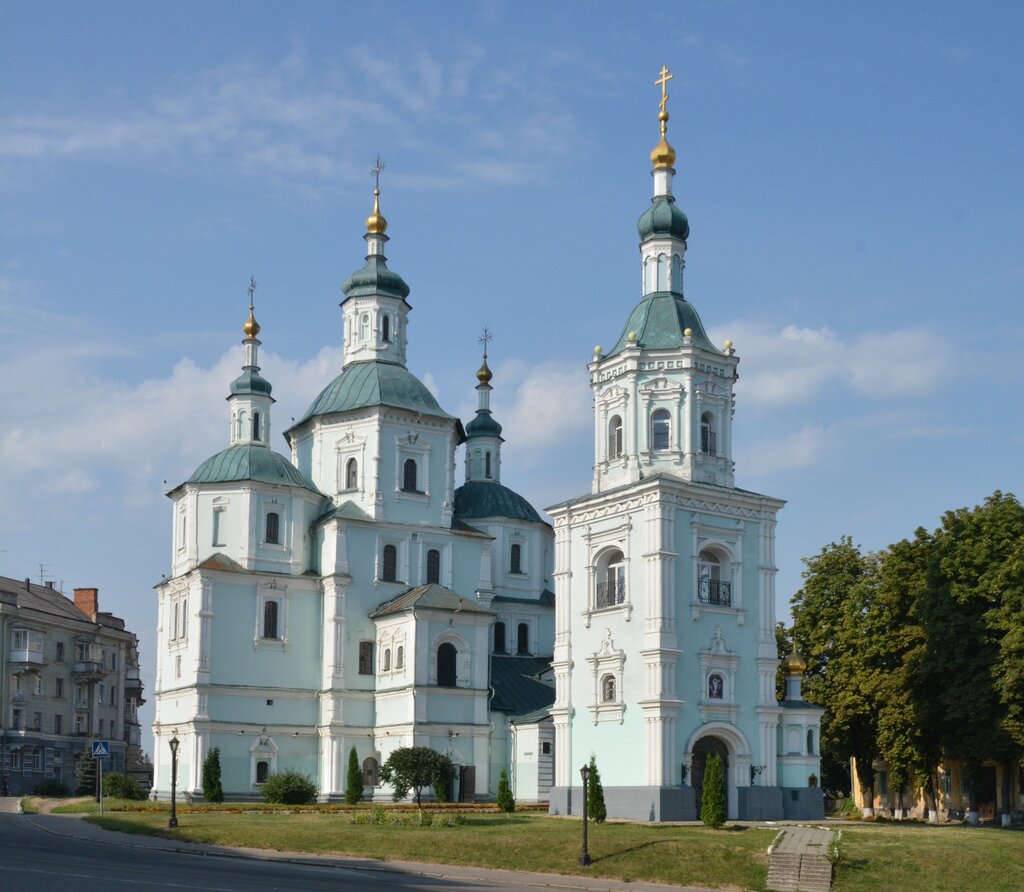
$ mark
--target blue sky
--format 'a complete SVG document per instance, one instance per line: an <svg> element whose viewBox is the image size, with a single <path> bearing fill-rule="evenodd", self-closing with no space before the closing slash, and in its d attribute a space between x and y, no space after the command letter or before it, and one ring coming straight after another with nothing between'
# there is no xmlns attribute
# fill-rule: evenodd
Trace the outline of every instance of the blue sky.
<svg viewBox="0 0 1024 892"><path fill-rule="evenodd" d="M657 139L658 69L672 68L669 136L678 153L676 193L691 222L685 290L718 344L731 337L741 358L735 428L738 485L788 499L778 532L780 610L800 583L801 559L844 533L872 549L937 523L943 510L980 501L995 488L1021 492L1024 235L1019 4L859 3L296 3L8 3L0 13L0 574L38 577L40 563L59 585L100 587L102 607L120 613L141 636L146 684L153 685L155 604L151 586L169 569L171 512L163 493L227 443L225 394L239 366L248 277L255 274L264 372L275 386L274 441L341 367L340 284L362 261L374 157L383 155L382 209L390 222L389 262L411 285L410 365L450 411L471 415L479 329L491 326L496 415L506 427L503 479L541 507L588 490L593 440L585 365L595 344L612 345L640 291L635 221L650 200L649 151Z"/></svg>

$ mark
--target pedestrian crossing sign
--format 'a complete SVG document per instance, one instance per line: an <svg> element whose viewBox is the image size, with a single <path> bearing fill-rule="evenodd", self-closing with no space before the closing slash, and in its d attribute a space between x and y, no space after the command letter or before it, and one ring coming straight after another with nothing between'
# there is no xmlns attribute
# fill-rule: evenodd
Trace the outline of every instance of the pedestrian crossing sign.
<svg viewBox="0 0 1024 892"><path fill-rule="evenodd" d="M93 758L106 757L110 755L109 741L92 741L92 754Z"/></svg>

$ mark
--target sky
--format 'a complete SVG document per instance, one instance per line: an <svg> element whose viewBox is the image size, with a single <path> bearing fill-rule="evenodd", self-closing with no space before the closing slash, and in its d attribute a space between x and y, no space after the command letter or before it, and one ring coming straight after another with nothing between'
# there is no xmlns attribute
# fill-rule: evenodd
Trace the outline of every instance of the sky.
<svg viewBox="0 0 1024 892"><path fill-rule="evenodd" d="M255 276L263 374L274 384L272 442L286 454L282 432L342 368L340 284L364 262L363 223L372 206L371 165L382 156L381 207L389 222L388 262L411 286L409 365L451 413L472 417L480 329L490 326L495 415L504 426L503 481L541 508L589 490L593 457L592 414L586 367L595 345L612 346L641 294L636 222L651 197L649 152L657 140L658 71L670 66L669 138L677 152L675 193L690 222L685 290L716 344L731 338L740 359L734 431L737 485L788 500L777 529L778 611L784 618L807 557L844 534L874 550L938 523L944 510L978 503L995 489L1021 493L1024 258L1022 5L1014 3L546 2L45 2L0 1L0 575L100 588L101 609L119 613L140 636L144 683L154 688L155 585L170 568L170 490L228 442L226 394L240 368L249 276Z"/></svg>

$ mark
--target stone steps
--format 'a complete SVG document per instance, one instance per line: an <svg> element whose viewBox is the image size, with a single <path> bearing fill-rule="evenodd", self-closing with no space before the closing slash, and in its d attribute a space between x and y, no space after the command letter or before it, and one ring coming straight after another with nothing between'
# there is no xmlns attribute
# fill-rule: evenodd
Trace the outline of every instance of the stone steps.
<svg viewBox="0 0 1024 892"><path fill-rule="evenodd" d="M832 865L824 856L817 854L804 854L776 851L770 856L767 880L767 888L776 892L829 892L832 881Z"/></svg>

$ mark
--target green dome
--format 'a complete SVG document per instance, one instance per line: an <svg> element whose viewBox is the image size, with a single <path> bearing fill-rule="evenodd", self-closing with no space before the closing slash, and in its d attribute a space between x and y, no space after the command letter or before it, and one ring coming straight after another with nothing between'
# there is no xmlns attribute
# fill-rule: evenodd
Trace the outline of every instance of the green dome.
<svg viewBox="0 0 1024 892"><path fill-rule="evenodd" d="M271 384L259 374L257 370L246 368L241 375L231 383L230 390L233 395L240 394L261 394L269 396L273 390Z"/></svg>
<svg viewBox="0 0 1024 892"><path fill-rule="evenodd" d="M628 336L633 331L637 336L637 345L644 350L675 349L683 346L686 328L692 329L690 344L716 353L722 352L710 342L695 308L680 295L669 292L655 292L650 294L633 309L615 346L606 354L606 358L616 355L629 345Z"/></svg>
<svg viewBox="0 0 1024 892"><path fill-rule="evenodd" d="M673 196L656 196L652 201L652 205L640 217L638 221L638 231L642 241L654 236L668 236L685 241L689 235L689 226L686 214L678 207Z"/></svg>
<svg viewBox="0 0 1024 892"><path fill-rule="evenodd" d="M426 386L405 368L396 364L377 361L368 361L349 364L318 396L291 430L301 425L313 417L380 405L385 405L424 415L455 420L441 408Z"/></svg>
<svg viewBox="0 0 1024 892"><path fill-rule="evenodd" d="M544 522L536 510L525 498L497 482L476 481L466 483L454 492L454 516L461 520L494 517L512 518L536 522Z"/></svg>
<svg viewBox="0 0 1024 892"><path fill-rule="evenodd" d="M493 417L489 410L478 410L474 419L467 424L465 430L467 438L480 437L500 437L502 432L502 426Z"/></svg>
<svg viewBox="0 0 1024 892"><path fill-rule="evenodd" d="M204 461L188 479L186 483L197 484L254 481L289 486L301 487L319 494L314 484L285 458L267 447L248 444L232 446Z"/></svg>
<svg viewBox="0 0 1024 892"><path fill-rule="evenodd" d="M347 298L381 295L388 296L404 300L410 292L409 287L401 276L388 268L383 257L375 255L369 257L365 266L350 276L341 287Z"/></svg>

